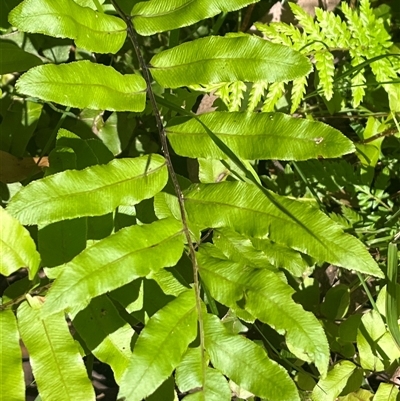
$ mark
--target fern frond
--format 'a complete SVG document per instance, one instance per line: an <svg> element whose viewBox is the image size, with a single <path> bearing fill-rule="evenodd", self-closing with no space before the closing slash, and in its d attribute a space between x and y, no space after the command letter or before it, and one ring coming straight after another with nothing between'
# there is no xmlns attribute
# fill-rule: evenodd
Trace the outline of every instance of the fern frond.
<svg viewBox="0 0 400 401"><path fill-rule="evenodd" d="M222 101L228 106L230 102L230 87L231 83L225 83L225 84L218 88L215 92L216 95L219 96Z"/></svg>
<svg viewBox="0 0 400 401"><path fill-rule="evenodd" d="M362 101L365 95L365 87L364 85L366 81L365 73L365 69L360 69L362 70L357 71L353 77L352 75L351 82L351 88L353 100L352 101L353 107L358 107ZM362 57L354 54L351 64L354 68L365 61Z"/></svg>
<svg viewBox="0 0 400 401"><path fill-rule="evenodd" d="M299 22L304 30L312 40L320 40L321 34L320 27L315 22L312 16L311 16L302 8L298 5L294 3L289 3L289 5L296 18Z"/></svg>
<svg viewBox="0 0 400 401"><path fill-rule="evenodd" d="M250 93L249 98L248 107L248 111L254 111L261 100L264 94L268 87L268 83L264 81L259 81L261 82L257 82L253 83Z"/></svg>
<svg viewBox="0 0 400 401"><path fill-rule="evenodd" d="M333 91L334 71L335 71L333 54L327 51L322 51L320 52L316 52L314 56L315 60L316 68L319 74L319 86L323 89L324 95L327 100L331 99L333 95Z"/></svg>
<svg viewBox="0 0 400 401"><path fill-rule="evenodd" d="M285 83L283 82L275 82L270 85L268 89L269 89L266 99L263 105L262 110L264 112L269 112L274 111L274 108L276 104L282 96L284 92L285 86L284 88Z"/></svg>
<svg viewBox="0 0 400 401"><path fill-rule="evenodd" d="M289 111L293 114L296 111L300 104L303 98L306 91L306 90L308 75L295 79L293 82L291 97L291 111Z"/></svg>
<svg viewBox="0 0 400 401"><path fill-rule="evenodd" d="M245 83L241 81L236 81L238 82L233 82L230 86L230 90L231 92L229 98L228 110L231 112L238 111L240 110L241 104L244 97L244 94L247 88L246 84Z"/></svg>
<svg viewBox="0 0 400 401"><path fill-rule="evenodd" d="M351 37L350 31L348 29L346 24L340 17L335 15L334 13L325 11L319 8L316 8L315 11L318 22L321 28L321 32L325 38L324 42L329 47L346 49L349 48Z"/></svg>
<svg viewBox="0 0 400 401"><path fill-rule="evenodd" d="M282 33L281 29L282 25L288 25L283 23L275 23L268 25L260 23L254 23L257 29L264 34L264 37L274 43L281 44L291 47L293 46L293 42L291 39L290 35L286 35L285 33Z"/></svg>

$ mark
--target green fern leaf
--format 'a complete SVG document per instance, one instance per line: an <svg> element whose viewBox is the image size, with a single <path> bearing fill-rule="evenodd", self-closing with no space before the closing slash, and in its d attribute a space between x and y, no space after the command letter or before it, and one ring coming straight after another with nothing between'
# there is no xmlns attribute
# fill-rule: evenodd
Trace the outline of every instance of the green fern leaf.
<svg viewBox="0 0 400 401"><path fill-rule="evenodd" d="M17 322L13 310L2 310L0 313L0 337L1 347L0 370L1 383L0 384L0 400L17 401L21 401L25 399L25 388L24 373L22 365L22 356L20 344L20 335L18 331Z"/></svg>
<svg viewBox="0 0 400 401"><path fill-rule="evenodd" d="M275 107L276 104L283 95L285 90L285 86L284 82L276 82L271 84L268 88L268 93L261 110L264 112L270 112L274 111Z"/></svg>
<svg viewBox="0 0 400 401"><path fill-rule="evenodd" d="M49 291L43 311L44 315L66 310L72 313L76 313L84 308L89 304L91 299L95 297L120 287L137 278L146 276L152 271L156 271L162 268L175 265L181 257L183 249L182 224L173 218L156 221L148 225L136 225L127 227L87 248L68 263L64 265L62 270Z"/></svg>
<svg viewBox="0 0 400 401"><path fill-rule="evenodd" d="M286 245L296 250L309 255L319 261L326 261L350 269L382 277L383 274L364 246L355 238L345 233L326 216L314 207L297 200L290 199L268 192L267 196L253 185L241 182L225 182L216 184L201 184L185 195L185 203L189 218L200 226L213 228L230 227L239 233L260 238L268 238L278 243Z"/></svg>
<svg viewBox="0 0 400 401"><path fill-rule="evenodd" d="M248 105L247 110L250 111L254 111L261 100L264 94L268 87L268 83L264 81L254 82L253 84L250 92Z"/></svg>
<svg viewBox="0 0 400 401"><path fill-rule="evenodd" d="M326 374L329 360L329 348L324 332L320 324L313 314L305 311L293 301L292 297L294 290L288 285L273 271L263 268L254 268L246 264L233 262L227 259L214 258L207 250L212 246L201 249L198 258L200 274L211 294L218 301L235 310L239 301L243 301L243 308L256 318L269 325L280 333L284 333L289 350L302 360L315 363L323 376Z"/></svg>
<svg viewBox="0 0 400 401"><path fill-rule="evenodd" d="M182 293L151 317L136 342L130 363L124 374L120 385L119 396L127 401L139 401L151 394L168 378L180 362L190 343L195 340L197 333L197 316L195 295L193 290L189 290Z"/></svg>
<svg viewBox="0 0 400 401"><path fill-rule="evenodd" d="M295 113L301 102L304 97L306 90L308 76L304 76L296 79L293 82L291 97L291 103L292 101L291 110L291 114Z"/></svg>
<svg viewBox="0 0 400 401"><path fill-rule="evenodd" d="M320 81L319 84L322 89L323 89L324 95L327 100L331 99L333 95L333 84L335 68L334 65L334 59L333 54L327 51L319 51L314 54L315 61L316 63L316 67L318 71Z"/></svg>
<svg viewBox="0 0 400 401"><path fill-rule="evenodd" d="M269 359L264 349L253 342L239 335L229 333L217 316L206 314L204 318L205 346L214 367L227 376L243 388L260 397L276 401L300 401L297 390L287 371L274 361Z"/></svg>

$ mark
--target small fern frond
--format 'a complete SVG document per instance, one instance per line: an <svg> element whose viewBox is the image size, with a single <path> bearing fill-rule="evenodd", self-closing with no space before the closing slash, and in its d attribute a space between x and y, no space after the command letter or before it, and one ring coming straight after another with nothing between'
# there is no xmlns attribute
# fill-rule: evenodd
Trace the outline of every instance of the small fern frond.
<svg viewBox="0 0 400 401"><path fill-rule="evenodd" d="M230 87L231 83L226 83L223 85L215 91L215 95L219 96L220 98L227 107L229 107L228 106L230 102Z"/></svg>
<svg viewBox="0 0 400 401"><path fill-rule="evenodd" d="M310 39L315 40L321 40L321 34L320 27L315 22L312 16L308 14L305 10L298 5L294 3L289 3L289 5L296 18L299 22L304 30L308 35Z"/></svg>
<svg viewBox="0 0 400 401"><path fill-rule="evenodd" d="M248 106L247 110L250 111L254 111L264 95L264 94L268 87L268 83L265 81L254 82L253 84L250 92Z"/></svg>
<svg viewBox="0 0 400 401"><path fill-rule="evenodd" d="M239 111L241 106L242 101L244 97L244 93L246 92L247 87L245 83L241 81L235 81L237 82L233 82L230 86L230 90L229 103L227 106L230 112Z"/></svg>
<svg viewBox="0 0 400 401"><path fill-rule="evenodd" d="M263 105L262 110L264 112L269 112L274 111L274 108L276 104L282 96L284 94L285 84L284 82L275 82L270 85L268 89L269 89L266 99Z"/></svg>
<svg viewBox="0 0 400 401"><path fill-rule="evenodd" d="M324 95L327 100L331 99L333 95L333 91L334 71L335 71L333 54L327 51L321 51L314 54L316 68L319 74L319 86L323 89Z"/></svg>
<svg viewBox="0 0 400 401"><path fill-rule="evenodd" d="M324 42L328 46L333 48L348 49L350 44L351 38L351 34L347 27L346 23L338 16L331 12L327 12L319 8L315 9L317 20L321 28L321 34L322 32L325 38Z"/></svg>
<svg viewBox="0 0 400 401"><path fill-rule="evenodd" d="M268 25L260 23L255 23L256 28L261 32L262 32L267 39L274 43L281 44L291 47L293 46L293 42L291 39L291 35L287 35L287 34L282 32L284 26L288 26L286 24L278 22Z"/></svg>
<svg viewBox="0 0 400 401"><path fill-rule="evenodd" d="M308 75L295 79L293 82L291 97L291 114L292 114L296 111L300 104L303 98L306 91L306 90Z"/></svg>

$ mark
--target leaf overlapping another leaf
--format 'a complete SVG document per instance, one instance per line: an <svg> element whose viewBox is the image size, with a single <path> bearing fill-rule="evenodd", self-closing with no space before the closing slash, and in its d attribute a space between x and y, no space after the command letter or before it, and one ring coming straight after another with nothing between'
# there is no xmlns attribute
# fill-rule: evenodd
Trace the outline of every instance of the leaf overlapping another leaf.
<svg viewBox="0 0 400 401"><path fill-rule="evenodd" d="M176 370L176 382L181 392L193 392L184 398L185 401L231 401L231 391L228 382L221 372L208 366L203 372L201 349L202 348L198 347L196 348L189 348ZM203 377L205 371L205 377Z"/></svg>
<svg viewBox="0 0 400 401"><path fill-rule="evenodd" d="M259 238L268 238L276 242L290 247L298 251L309 255L319 261L325 261L343 267L379 277L383 277L381 270L360 241L350 235L343 232L341 228L316 208L300 201L277 195L269 191L262 192L254 185L242 182L224 182L216 184L200 184L185 195L185 203L189 219L203 228L210 227L214 228L229 227L240 233Z"/></svg>
<svg viewBox="0 0 400 401"><path fill-rule="evenodd" d="M267 324L285 336L289 350L300 358L309 362L314 362L322 375L326 375L329 359L329 349L326 337L320 324L313 314L303 310L301 306L295 303L292 298L294 290L288 285L273 271L263 268L256 268L226 259L218 258L207 252L208 248L201 250L198 258L200 274L211 294L218 301L230 307L234 310L238 309L238 301L244 301L243 308L256 318Z"/></svg>
<svg viewBox="0 0 400 401"><path fill-rule="evenodd" d="M351 141L344 136L341 132L325 124L298 118L291 117L282 113L255 113L233 112L211 112L197 117L203 123L229 147L238 157L249 160L258 159L303 160L320 157L331 158L354 152L355 148ZM183 123L166 127L167 134L173 148L179 155L193 158L226 159L227 155L218 148L202 125L195 118Z"/></svg>
<svg viewBox="0 0 400 401"><path fill-rule="evenodd" d="M182 226L180 222L172 218L157 221L148 225L127 227L87 248L70 262L63 265L61 273L57 278L50 290L42 313L52 314L64 310L76 313L87 306L92 298L120 287L140 277L144 277L151 272L166 267L174 266L182 255L184 244L184 238L182 234Z"/></svg>
<svg viewBox="0 0 400 401"><path fill-rule="evenodd" d="M39 33L60 38L70 38L75 40L76 45L89 51L100 53L116 53L122 46L126 37L126 25L124 21L119 18L103 13L99 13L89 8L80 6L72 0L25 0L12 10L9 15L9 22L22 31L33 33Z"/></svg>
<svg viewBox="0 0 400 401"><path fill-rule="evenodd" d="M296 387L285 369L270 359L262 348L251 341L239 335L229 333L222 323L216 316L208 314L204 316L205 340L205 346L214 367L245 389L260 397L272 400L287 401L298 401L300 400Z"/></svg>
<svg viewBox="0 0 400 401"><path fill-rule="evenodd" d="M138 203L142 200L150 198L163 189L168 179L167 169L164 158L158 155L148 155L131 159L116 159L105 165L97 165L81 170L70 170L55 174L33 182L19 191L8 205L7 209L9 213L15 216L23 224L46 224L62 220L85 216L99 216L111 212L120 205L133 205Z"/></svg>
<svg viewBox="0 0 400 401"><path fill-rule="evenodd" d="M0 247L1 251L0 264L0 273L7 276L21 268L25 267L29 269L29 278L33 279L39 267L40 261L40 256L36 249L36 246L28 231L21 225L19 221L12 217L4 208L0 207L0 220L1 224L0 239Z"/></svg>
<svg viewBox="0 0 400 401"><path fill-rule="evenodd" d="M248 35L240 35L241 36L223 37L213 36L195 40L191 42L182 44L171 49L160 52L151 59L151 72L154 78L161 86L171 88L201 84L206 85L215 83L241 81L248 82L266 81L271 82L291 80L310 73L311 67L309 60L298 52L285 46L272 43L257 37Z"/></svg>
<svg viewBox="0 0 400 401"><path fill-rule="evenodd" d="M260 0L181 0L166 2L161 2L157 0L136 3L132 11L133 21L135 28L139 34L147 36L157 33L175 29L193 24L201 20L212 17L222 12L234 11L256 2Z"/></svg>
<svg viewBox="0 0 400 401"><path fill-rule="evenodd" d="M68 326L63 313L58 313L43 319L41 315L41 308L33 308L25 301L19 306L17 316L21 337L29 352L32 369L41 396L44 401L95 401L95 394L76 344L70 334ZM41 302L34 299L34 303Z"/></svg>
<svg viewBox="0 0 400 401"><path fill-rule="evenodd" d="M18 92L29 96L36 97L45 101L55 102L69 107L86 108L97 110L124 111L140 112L144 110L146 97L146 83L140 75L134 74L122 75L112 67L94 63L86 60L58 65L50 64L34 67L19 78L16 84Z"/></svg>
<svg viewBox="0 0 400 401"><path fill-rule="evenodd" d="M130 364L126 370L121 382L119 396L127 401L139 401L151 394L168 378L180 362L190 343L197 337L197 316L195 295L193 290L189 290L182 293L151 317L139 337L135 345Z"/></svg>

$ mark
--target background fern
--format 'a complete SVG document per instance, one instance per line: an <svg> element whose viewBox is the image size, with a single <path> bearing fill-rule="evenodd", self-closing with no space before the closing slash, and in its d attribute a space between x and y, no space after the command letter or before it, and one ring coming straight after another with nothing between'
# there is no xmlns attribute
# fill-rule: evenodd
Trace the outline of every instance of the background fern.
<svg viewBox="0 0 400 401"><path fill-rule="evenodd" d="M317 92L328 101L332 100L335 87L351 91L347 101L355 108L361 104L366 94L367 80L367 70L370 69L375 81L373 85L382 86L389 96L391 110L400 110L400 90L398 78L400 71L400 59L396 55L397 51L384 24L388 22L382 17L377 17L371 7L370 0L361 0L359 10L352 10L344 1L341 5L343 17L317 7L315 19L295 3L288 3L299 24L296 26L282 22L276 22L268 24L256 23L256 27L267 40L291 47L309 57L313 63L317 78ZM245 110L253 111L259 108L264 112L272 111L285 93L290 93L290 113L294 113L305 99L306 91L309 84L309 76L303 76L291 82L281 83L256 82L248 86L238 82L200 87L195 88L208 93L213 91L219 96L229 111ZM340 51L341 60L335 62L335 56Z"/></svg>

